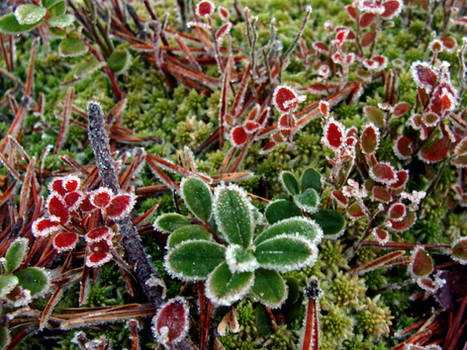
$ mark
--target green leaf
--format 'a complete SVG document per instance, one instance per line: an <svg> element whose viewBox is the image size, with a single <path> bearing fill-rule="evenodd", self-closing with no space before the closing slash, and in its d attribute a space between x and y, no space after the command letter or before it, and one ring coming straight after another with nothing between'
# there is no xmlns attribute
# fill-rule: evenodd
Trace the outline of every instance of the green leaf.
<svg viewBox="0 0 467 350"><path fill-rule="evenodd" d="M101 62L97 60L97 58L93 55L88 55L82 59L74 65L73 73L74 77L81 78L91 74L105 66L105 62ZM55 28L53 28L48 29L51 30Z"/></svg>
<svg viewBox="0 0 467 350"><path fill-rule="evenodd" d="M286 300L287 296L287 290L286 285L284 280L278 272L273 270L269 270L261 268L255 271L255 282L253 286L252 291L260 301L260 302L269 307L274 308L280 307L282 303Z"/></svg>
<svg viewBox="0 0 467 350"><path fill-rule="evenodd" d="M378 108L374 106L368 106L364 108L364 113L368 120L372 122L380 129L384 128L385 123L385 119L384 112Z"/></svg>
<svg viewBox="0 0 467 350"><path fill-rule="evenodd" d="M66 32L57 28L51 27L49 27L49 32L53 34L53 37L61 38L65 38L66 36Z"/></svg>
<svg viewBox="0 0 467 350"><path fill-rule="evenodd" d="M269 269L274 269L283 272L300 269L304 266L311 266L315 262L317 255L317 247L307 239L299 236L291 235L280 235L280 236L267 240L256 246L255 253L256 258L261 267Z"/></svg>
<svg viewBox="0 0 467 350"><path fill-rule="evenodd" d="M227 247L225 256L227 264L228 264L230 271L235 272L251 272L258 268L258 263L252 251L250 250L246 250L242 247L238 245L231 245Z"/></svg>
<svg viewBox="0 0 467 350"><path fill-rule="evenodd" d="M107 63L110 69L114 72L118 74L124 72L128 67L130 63L130 56L127 50L120 48L121 49L116 49L107 60Z"/></svg>
<svg viewBox="0 0 467 350"><path fill-rule="evenodd" d="M79 56L85 54L88 50L88 48L82 41L77 38L71 37L69 37L62 40L59 45L59 54L62 56L66 57L70 57Z"/></svg>
<svg viewBox="0 0 467 350"><path fill-rule="evenodd" d="M310 241L315 244L319 243L322 237L322 230L320 226L314 221L306 218L300 217L295 217L293 218L285 219L271 226L264 231L255 239L254 244L257 245L267 240L283 234L298 235L302 236Z"/></svg>
<svg viewBox="0 0 467 350"><path fill-rule="evenodd" d="M241 299L250 289L254 281L254 276L253 272L232 273L229 269L227 263L224 262L217 267L208 277L206 284L207 285L206 292L206 296L217 304L228 306Z"/></svg>
<svg viewBox="0 0 467 350"><path fill-rule="evenodd" d="M244 191L234 184L227 187L223 186L217 187L215 191L214 204L214 214L216 221L217 227L227 241L232 244L238 244L245 248L246 248L251 244L253 229L253 217L249 206L251 205L248 200Z"/></svg>
<svg viewBox="0 0 467 350"><path fill-rule="evenodd" d="M180 228L185 226L190 225L190 221L185 217L179 214L175 213L168 213L162 215L158 217L154 223L154 227L156 230L158 229L163 231L172 232Z"/></svg>
<svg viewBox="0 0 467 350"><path fill-rule="evenodd" d="M273 224L284 219L297 216L301 216L302 212L292 201L284 199L279 199L269 203L265 211L265 215L267 220L269 224Z"/></svg>
<svg viewBox="0 0 467 350"><path fill-rule="evenodd" d="M10 342L10 338L8 328L6 327L1 326L0 329L0 349L6 349L6 347Z"/></svg>
<svg viewBox="0 0 467 350"><path fill-rule="evenodd" d="M304 191L309 188L313 188L314 189L319 193L321 192L321 177L319 173L313 168L308 168L302 173L301 178L301 187L302 191Z"/></svg>
<svg viewBox="0 0 467 350"><path fill-rule="evenodd" d="M206 278L209 273L218 265L225 260L225 248L219 244L213 242L198 240L191 240L180 243L165 256L165 266L169 273L181 279L188 280L200 280Z"/></svg>
<svg viewBox="0 0 467 350"><path fill-rule="evenodd" d="M5 256L6 262L5 267L7 273L10 273L17 269L23 262L27 252L28 244L28 240L25 238L18 238L11 244Z"/></svg>
<svg viewBox="0 0 467 350"><path fill-rule="evenodd" d="M318 192L315 189L311 188L307 188L303 193L299 194L293 196L294 203L301 209L308 213L315 213L318 208L320 200Z"/></svg>
<svg viewBox="0 0 467 350"><path fill-rule="evenodd" d="M167 247L169 250L173 248L180 243L184 241L191 240L211 240L212 235L202 226L198 225L188 225L177 229L169 237L167 243Z"/></svg>
<svg viewBox="0 0 467 350"><path fill-rule="evenodd" d="M4 297L14 289L17 285L19 281L17 277L13 275L0 275L0 297Z"/></svg>
<svg viewBox="0 0 467 350"><path fill-rule="evenodd" d="M15 17L19 24L24 25L30 25L39 23L43 19L47 13L47 9L31 4L25 4L17 7L14 13Z"/></svg>
<svg viewBox="0 0 467 350"><path fill-rule="evenodd" d="M288 194L293 195L298 194L300 191L299 184L297 179L293 173L289 171L282 171L279 176L282 184L284 188L288 193Z"/></svg>
<svg viewBox="0 0 467 350"><path fill-rule="evenodd" d="M212 209L212 196L211 191L208 185L203 181L199 178L194 176L190 176L182 181L180 187L182 195L186 205L191 212L199 219L204 222L206 222L210 220Z"/></svg>
<svg viewBox="0 0 467 350"><path fill-rule="evenodd" d="M48 24L53 27L63 28L72 24L74 20L74 16L70 14L61 14L63 15L59 15L49 18L47 21Z"/></svg>
<svg viewBox="0 0 467 350"><path fill-rule="evenodd" d="M64 0L59 0L57 1L51 1L51 3L48 7L48 10L51 17L59 16L65 14L66 9L65 2Z"/></svg>
<svg viewBox="0 0 467 350"><path fill-rule="evenodd" d="M264 306L258 303L255 307L255 316L256 326L261 337L262 336L266 336L272 334L272 328L270 324L270 319L268 314Z"/></svg>
<svg viewBox="0 0 467 350"><path fill-rule="evenodd" d="M18 277L19 284L23 289L27 289L31 292L31 296L35 296L35 295L45 291L48 288L49 280L48 276L44 269L36 267L30 267L19 271L14 274Z"/></svg>
<svg viewBox="0 0 467 350"><path fill-rule="evenodd" d="M343 216L339 213L333 210L329 209L324 209L319 211L309 217L314 220L319 224L323 231L323 233L327 239L336 239L343 233L345 225L345 220Z"/></svg>
<svg viewBox="0 0 467 350"><path fill-rule="evenodd" d="M32 29L38 26L41 22L41 21L31 24L23 25L18 22L14 14L8 14L0 18L0 32L7 34L16 34L24 32Z"/></svg>

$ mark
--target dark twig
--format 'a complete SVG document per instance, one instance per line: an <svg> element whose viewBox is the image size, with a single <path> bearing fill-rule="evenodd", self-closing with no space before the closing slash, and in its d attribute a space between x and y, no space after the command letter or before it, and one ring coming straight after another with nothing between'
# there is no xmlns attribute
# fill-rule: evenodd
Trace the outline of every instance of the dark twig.
<svg viewBox="0 0 467 350"><path fill-rule="evenodd" d="M149 261L148 257L141 244L139 235L129 216L127 216L116 221L119 231L122 235L122 244L125 250L127 260L132 267L132 271L146 296L156 309L159 308L163 300L163 291L164 287L159 283L151 283L162 278ZM101 180L103 185L111 189L114 193L118 193L120 190L113 160L110 153L109 139L105 127L104 115L100 104L93 101L89 101L87 110L89 130L88 128L89 139L92 147ZM186 341L177 344L176 349L191 349L191 342L187 337Z"/></svg>

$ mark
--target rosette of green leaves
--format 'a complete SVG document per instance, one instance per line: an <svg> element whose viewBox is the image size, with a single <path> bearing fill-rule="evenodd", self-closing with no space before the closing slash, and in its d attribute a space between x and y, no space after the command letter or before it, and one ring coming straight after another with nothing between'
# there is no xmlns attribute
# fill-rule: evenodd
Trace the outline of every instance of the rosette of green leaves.
<svg viewBox="0 0 467 350"><path fill-rule="evenodd" d="M173 276L186 281L206 280L206 294L215 304L230 305L251 293L264 304L271 307L279 307L287 298L287 286L280 273L314 265L317 255L317 246L322 236L322 231L319 225L312 220L302 217L288 218L267 227L259 234L255 236L256 218L255 210L245 191L236 185L218 186L212 194L209 186L197 177L189 177L181 183L180 191L187 207L198 220L204 222L203 226L191 224L189 220L178 214L164 214L157 219L155 224L157 228L171 231L167 246L168 252L165 258L165 268Z"/></svg>
<svg viewBox="0 0 467 350"><path fill-rule="evenodd" d="M6 15L0 18L0 32L7 34L17 34L34 29L42 23L46 22L55 34L55 31L60 32L61 29L72 24L74 20L74 16L70 14L66 14L65 0L42 0L40 7L34 4L25 4L17 6L14 12Z"/></svg>
<svg viewBox="0 0 467 350"><path fill-rule="evenodd" d="M268 223L272 224L291 217L300 216L304 213L308 214L310 218L317 222L321 226L325 238L332 239L336 239L343 233L345 225L345 219L341 214L333 210L327 209L319 210L321 188L322 186L320 174L313 168L306 168L299 179L290 171L282 171L279 176L280 181L284 189L287 193L289 197L275 200L269 203L265 212L265 216Z"/></svg>
<svg viewBox="0 0 467 350"><path fill-rule="evenodd" d="M19 238L11 243L5 255L1 260L2 264L2 273L0 276L0 299L2 302L16 306L28 304L31 298L38 297L48 290L49 282L49 277L47 273L44 269L37 267L27 267L19 270L27 254L28 242L27 238ZM7 327L0 327L0 348L8 344L9 338Z"/></svg>

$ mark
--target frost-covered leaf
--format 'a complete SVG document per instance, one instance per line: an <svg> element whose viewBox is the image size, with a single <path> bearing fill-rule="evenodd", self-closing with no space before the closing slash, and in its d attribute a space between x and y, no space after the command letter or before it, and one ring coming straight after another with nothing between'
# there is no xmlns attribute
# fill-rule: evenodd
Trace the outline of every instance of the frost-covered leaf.
<svg viewBox="0 0 467 350"><path fill-rule="evenodd" d="M306 168L303 172L300 179L302 192L309 188L313 188L315 190L319 193L321 190L321 176L315 169L310 167L311 168Z"/></svg>
<svg viewBox="0 0 467 350"><path fill-rule="evenodd" d="M254 253L259 265L264 268L277 270L282 272L294 270L297 270L305 266L312 266L316 260L317 254L317 248L311 241L298 235L287 235L283 234L264 241L257 245Z"/></svg>
<svg viewBox="0 0 467 350"><path fill-rule="evenodd" d="M390 219L396 221L400 221L405 217L406 213L406 208L405 204L399 202L395 202L397 203L392 204L389 209L388 211L388 215Z"/></svg>
<svg viewBox="0 0 467 350"><path fill-rule="evenodd" d="M177 297L167 301L166 303L162 305L152 321L152 331L157 340L163 344L168 348L170 348L185 337L189 328L189 308L184 298Z"/></svg>
<svg viewBox="0 0 467 350"><path fill-rule="evenodd" d="M231 130L230 137L231 141L234 146L239 147L246 143L248 137L248 133L243 126L236 126Z"/></svg>
<svg viewBox="0 0 467 350"><path fill-rule="evenodd" d="M353 219L357 219L361 218L365 216L365 213L361 206L358 202L355 202L349 206L347 210L347 214Z"/></svg>
<svg viewBox="0 0 467 350"><path fill-rule="evenodd" d="M284 85L280 85L275 88L273 96L273 103L277 110L283 113L287 113L293 111L297 108L299 103L299 99L297 93L293 89L288 86Z"/></svg>
<svg viewBox="0 0 467 350"><path fill-rule="evenodd" d="M429 142L425 144L420 150L418 155L421 160L427 163L435 163L440 161L444 159L447 155L448 149L445 141L442 139L433 142Z"/></svg>
<svg viewBox="0 0 467 350"><path fill-rule="evenodd" d="M103 239L98 241L94 241L88 244L89 253L86 257L86 266L93 268L101 266L108 262L112 259L112 255L110 251L112 247L112 242L108 239Z"/></svg>
<svg viewBox="0 0 467 350"><path fill-rule="evenodd" d="M27 253L28 244L28 240L25 238L18 238L13 242L11 243L5 255L6 262L5 263L5 269L8 274L14 271L22 264Z"/></svg>
<svg viewBox="0 0 467 350"><path fill-rule="evenodd" d="M404 188L408 180L408 171L406 170L400 170L396 172L397 181L389 186L392 188L395 189L400 189Z"/></svg>
<svg viewBox="0 0 467 350"><path fill-rule="evenodd" d="M293 196L297 194L301 191L300 190L299 184L297 179L293 173L289 171L282 171L279 176L281 183L283 187L288 193L288 194Z"/></svg>
<svg viewBox="0 0 467 350"><path fill-rule="evenodd" d="M292 217L299 216L303 213L301 211L292 201L284 199L281 199L270 202L266 208L265 213L265 217L269 224L273 224L280 221Z"/></svg>
<svg viewBox="0 0 467 350"><path fill-rule="evenodd" d="M165 267L170 274L185 280L198 280L206 278L209 273L218 265L225 260L225 248L217 243L199 240L189 240L179 244L169 251L165 258Z"/></svg>
<svg viewBox="0 0 467 350"><path fill-rule="evenodd" d="M17 277L14 275L0 275L0 297L4 297L9 293L15 288L19 281Z"/></svg>
<svg viewBox="0 0 467 350"><path fill-rule="evenodd" d="M426 250L418 245L412 254L412 260L409 266L409 270L412 275L416 277L424 277L428 275L433 271L434 267L433 262L430 256Z"/></svg>
<svg viewBox="0 0 467 350"><path fill-rule="evenodd" d="M65 224L69 221L70 216L69 211L65 202L64 201L58 194L53 193L48 197L47 202L47 204L48 210L51 216L52 216L59 219L60 224L64 225ZM45 224L45 222L42 223Z"/></svg>
<svg viewBox="0 0 467 350"><path fill-rule="evenodd" d="M85 234L85 239L87 243L96 242L97 242L104 239L109 239L114 236L114 232L107 226L99 226L94 228Z"/></svg>
<svg viewBox="0 0 467 350"><path fill-rule="evenodd" d="M397 221L392 220L390 221L391 225L391 229L397 232L403 232L407 230L415 223L416 217L415 213L411 211L407 211L407 213L403 220Z"/></svg>
<svg viewBox="0 0 467 350"><path fill-rule="evenodd" d="M113 220L117 220L122 218L130 213L135 203L135 196L131 194L121 194L113 197L108 206L105 210L107 217Z"/></svg>
<svg viewBox="0 0 467 350"><path fill-rule="evenodd" d="M362 130L361 137L360 139L363 152L368 155L373 153L377 150L379 143L379 138L380 134L378 129L372 124L371 123L366 125L365 125Z"/></svg>
<svg viewBox="0 0 467 350"><path fill-rule="evenodd" d="M46 21L50 26L60 28L64 28L73 24L74 18L74 16L70 14L62 14L50 18Z"/></svg>
<svg viewBox="0 0 467 350"><path fill-rule="evenodd" d="M403 115L410 110L411 106L409 103L405 102L400 102L396 105L395 105L392 113L395 117L399 117Z"/></svg>
<svg viewBox="0 0 467 350"><path fill-rule="evenodd" d="M398 158L403 160L410 159L413 154L415 150L415 146L413 140L407 136L403 135L402 135L400 136L399 136L395 143L393 147L393 150L395 154Z"/></svg>
<svg viewBox="0 0 467 350"><path fill-rule="evenodd" d="M114 50L107 60L108 67L114 72L117 74L119 74L123 72L127 69L130 64L131 60L131 57L127 50L126 50L122 48L116 48L118 49Z"/></svg>
<svg viewBox="0 0 467 350"><path fill-rule="evenodd" d="M225 262L216 267L215 269L208 277L206 284L206 296L216 304L228 306L241 299L251 288L254 282L254 272L242 272L232 273Z"/></svg>
<svg viewBox="0 0 467 350"><path fill-rule="evenodd" d="M106 187L102 187L92 192L90 199L92 205L98 208L103 209L107 208L110 204L113 194L112 190Z"/></svg>
<svg viewBox="0 0 467 350"><path fill-rule="evenodd" d="M51 218L42 218L36 219L33 223L31 227L31 230L35 238L36 237L44 237L49 235L60 230L60 223L59 218L53 217Z"/></svg>
<svg viewBox="0 0 467 350"><path fill-rule="evenodd" d="M345 207L348 205L348 200L345 196L341 190L333 190L331 193L332 197L337 201L340 206Z"/></svg>
<svg viewBox="0 0 467 350"><path fill-rule="evenodd" d="M246 250L242 247L238 245L229 245L226 250L225 257L229 268L231 272L252 272L258 268L259 266L253 253L251 250Z"/></svg>
<svg viewBox="0 0 467 350"><path fill-rule="evenodd" d="M323 140L326 145L334 150L336 150L342 145L344 141L344 137L345 129L343 125L339 122L338 122L331 118L326 124L323 131L324 137L323 135Z"/></svg>
<svg viewBox="0 0 467 350"><path fill-rule="evenodd" d="M58 233L54 238L52 244L53 242L53 246L59 253L62 252L72 250L76 245L78 241L79 237L75 232L72 232L65 231Z"/></svg>
<svg viewBox="0 0 467 350"><path fill-rule="evenodd" d="M385 186L375 185L374 185L371 191L372 197L373 200L384 203L388 203L392 201L392 197L391 190Z"/></svg>
<svg viewBox="0 0 467 350"><path fill-rule="evenodd" d="M169 250L173 248L180 243L184 241L191 240L205 240L210 241L212 236L203 226L197 225L188 225L179 228L172 233L169 237L167 243L167 247Z"/></svg>
<svg viewBox="0 0 467 350"><path fill-rule="evenodd" d="M403 4L401 0L390 0L382 2L382 6L384 7L384 12L380 16L384 19L391 19L394 17L398 16L402 10Z"/></svg>
<svg viewBox="0 0 467 350"><path fill-rule="evenodd" d="M303 193L297 194L293 196L294 203L301 209L308 213L315 213L318 208L320 202L320 198L318 192L312 188L307 188Z"/></svg>
<svg viewBox="0 0 467 350"><path fill-rule="evenodd" d="M214 4L210 1L206 0L205 0L198 2L198 3L196 7L196 14L201 17L206 17L210 16L213 12L215 8Z"/></svg>
<svg viewBox="0 0 467 350"><path fill-rule="evenodd" d="M372 232L373 237L377 240L376 241L384 246L390 239L391 236L390 235L387 231L383 229L378 227L373 229Z"/></svg>
<svg viewBox="0 0 467 350"><path fill-rule="evenodd" d="M23 5L19 5L14 12L15 17L19 24L24 25L30 25L35 24L39 22L46 16L47 12L45 8L31 4L25 4Z"/></svg>
<svg viewBox="0 0 467 350"><path fill-rule="evenodd" d="M323 232L320 226L313 220L308 219L303 217L296 217L292 218L285 219L272 225L265 230L255 239L254 244L257 245L265 241L270 239L284 234L289 235L298 235L303 237L307 239L314 244L318 244L322 238Z"/></svg>
<svg viewBox="0 0 467 350"><path fill-rule="evenodd" d="M372 179L383 184L388 185L395 184L393 183L397 182L397 178L395 170L391 164L384 162L378 162L370 168L369 174Z"/></svg>
<svg viewBox="0 0 467 350"><path fill-rule="evenodd" d="M23 25L18 22L14 14L12 13L4 16L0 18L0 32L4 33L5 34L16 34L24 32L32 29L38 26L41 22L41 21L31 24L25 24Z"/></svg>
<svg viewBox="0 0 467 350"><path fill-rule="evenodd" d="M380 129L384 127L385 125L385 119L384 112L378 108L373 106L368 106L364 107L364 113L368 120L370 121Z"/></svg>
<svg viewBox="0 0 467 350"><path fill-rule="evenodd" d="M59 47L59 53L61 56L68 57L80 56L84 54L88 51L88 47L80 40L77 38L71 37L67 37L60 42Z"/></svg>
<svg viewBox="0 0 467 350"><path fill-rule="evenodd" d="M185 217L179 214L175 213L167 213L159 216L154 223L154 227L156 230L158 229L163 231L172 232L186 225L190 225L190 221Z"/></svg>
<svg viewBox="0 0 467 350"><path fill-rule="evenodd" d="M227 241L232 244L237 244L247 248L251 243L253 232L253 223L254 223L249 201L244 190L234 184L227 186L220 186L216 187L214 197L214 214L217 226L219 230Z"/></svg>
<svg viewBox="0 0 467 350"><path fill-rule="evenodd" d="M47 273L44 269L37 267L29 267L22 270L16 272L15 275L18 279L18 283L23 289L27 289L31 292L31 296L35 296L35 295L45 291L48 287L49 283L49 278Z"/></svg>
<svg viewBox="0 0 467 350"><path fill-rule="evenodd" d="M333 210L329 209L324 209L315 213L310 216L311 219L318 223L322 230L325 238L330 239L336 239L344 232L345 224L345 220L343 216L339 213Z"/></svg>
<svg viewBox="0 0 467 350"><path fill-rule="evenodd" d="M212 210L212 196L210 188L206 183L199 178L194 176L186 178L181 182L180 187L181 193L187 207L197 218L206 223L210 219Z"/></svg>
<svg viewBox="0 0 467 350"><path fill-rule="evenodd" d="M287 286L284 280L278 272L274 270L269 270L261 268L255 271L255 281L252 290L255 296L259 299L261 303L271 308L275 308L280 307L287 297Z"/></svg>
<svg viewBox="0 0 467 350"><path fill-rule="evenodd" d="M467 263L467 237L463 237L459 239L455 241L454 241L451 247L452 251L451 257L455 260L464 265L466 265Z"/></svg>
<svg viewBox="0 0 467 350"><path fill-rule="evenodd" d="M412 76L418 86L422 87L426 89L428 93L433 89L436 84L438 80L438 76L433 70L426 62L417 61L412 64L411 69Z"/></svg>
<svg viewBox="0 0 467 350"><path fill-rule="evenodd" d="M362 37L361 41L361 45L362 47L366 47L370 46L373 42L376 36L376 33L373 31L367 31Z"/></svg>
<svg viewBox="0 0 467 350"><path fill-rule="evenodd" d="M227 22L221 26L216 32L215 36L217 41L220 42L225 35L229 33L232 26L233 25L229 22Z"/></svg>

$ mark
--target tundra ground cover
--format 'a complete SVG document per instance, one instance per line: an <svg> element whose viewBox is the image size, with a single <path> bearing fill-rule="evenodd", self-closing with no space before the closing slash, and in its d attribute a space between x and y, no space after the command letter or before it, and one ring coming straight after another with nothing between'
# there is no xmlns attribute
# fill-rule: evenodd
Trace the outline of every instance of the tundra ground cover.
<svg viewBox="0 0 467 350"><path fill-rule="evenodd" d="M219 349L461 349L466 341L467 206L466 5L461 1L281 1L172 1L8 0L0 5L0 87L0 163L0 256L1 346L7 349L53 348L58 349L130 348Z"/></svg>

